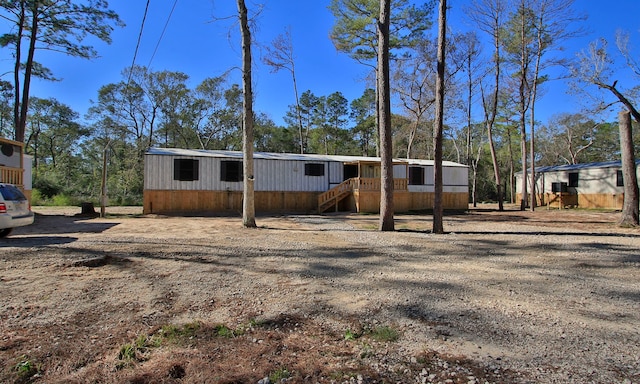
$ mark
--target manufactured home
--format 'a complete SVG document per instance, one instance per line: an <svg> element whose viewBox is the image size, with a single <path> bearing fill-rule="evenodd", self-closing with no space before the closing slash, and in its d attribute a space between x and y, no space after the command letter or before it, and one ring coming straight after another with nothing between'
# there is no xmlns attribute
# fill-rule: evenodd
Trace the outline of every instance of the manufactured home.
<svg viewBox="0 0 640 384"><path fill-rule="evenodd" d="M379 212L380 192L380 158L366 157L304 154L262 153L254 153L254 171L255 207L257 212L318 213L331 211ZM144 181L144 213L221 213L238 212L242 210L243 175L242 152L156 148L152 148L145 154ZM394 180L394 205L396 213L405 211L433 209L434 176L433 161L429 160L394 160L393 166ZM443 202L445 210L466 210L468 206L468 166L451 162L443 162Z"/></svg>
<svg viewBox="0 0 640 384"><path fill-rule="evenodd" d="M548 166L536 168L536 198L539 205L544 205L555 208L576 207L591 209L601 208L606 209L622 209L624 194L624 184L620 161L553 166ZM517 201L520 201L522 172L516 174ZM638 173L639 160L636 164L636 173Z"/></svg>
<svg viewBox="0 0 640 384"><path fill-rule="evenodd" d="M32 181L31 170L32 158L24 154L24 144L19 142L3 138L0 138L0 182L5 183L14 184L23 191L30 200L32 187Z"/></svg>

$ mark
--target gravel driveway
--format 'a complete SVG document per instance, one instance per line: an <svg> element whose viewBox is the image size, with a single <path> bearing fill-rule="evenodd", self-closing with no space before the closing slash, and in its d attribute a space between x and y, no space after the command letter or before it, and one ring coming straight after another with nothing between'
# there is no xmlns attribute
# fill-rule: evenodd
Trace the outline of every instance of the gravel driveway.
<svg viewBox="0 0 640 384"><path fill-rule="evenodd" d="M242 229L238 217L172 217L131 215L137 210L116 210L106 219L73 216L74 210L37 208L37 223L0 241L0 362L0 382L256 382L277 372L289 382L614 383L640 383L640 230L615 227L616 213L575 211L498 212L477 210L445 218L445 235L430 234L431 215L396 215L396 232L376 232L377 216L349 215L258 217L258 229ZM120 369L121 346L170 324L181 326L195 322L210 330L223 324L236 331L232 340L205 347L206 336L198 335L185 344L141 348L132 368ZM397 332L397 338L375 339L376 329Z"/></svg>

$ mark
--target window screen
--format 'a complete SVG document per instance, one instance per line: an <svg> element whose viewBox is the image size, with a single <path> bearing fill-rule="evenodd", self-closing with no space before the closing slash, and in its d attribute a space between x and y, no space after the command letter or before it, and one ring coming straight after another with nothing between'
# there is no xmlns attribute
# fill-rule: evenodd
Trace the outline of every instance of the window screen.
<svg viewBox="0 0 640 384"><path fill-rule="evenodd" d="M174 159L174 180L185 181L193 181L199 179L199 161L191 159Z"/></svg>
<svg viewBox="0 0 640 384"><path fill-rule="evenodd" d="M625 186L624 185L623 174L622 170L617 170L616 175L616 186L621 187Z"/></svg>
<svg viewBox="0 0 640 384"><path fill-rule="evenodd" d="M409 185L423 185L425 184L424 179L424 168L420 167L409 167Z"/></svg>
<svg viewBox="0 0 640 384"><path fill-rule="evenodd" d="M574 173L569 173L569 177L568 184L569 187L578 187L579 178L579 174L576 172Z"/></svg>
<svg viewBox="0 0 640 384"><path fill-rule="evenodd" d="M243 176L242 167L242 161L221 161L221 171L220 173L221 177L221 181L236 182L242 181Z"/></svg>
<svg viewBox="0 0 640 384"><path fill-rule="evenodd" d="M323 163L306 163L305 166L305 175L308 176L324 176L325 172L325 167Z"/></svg>

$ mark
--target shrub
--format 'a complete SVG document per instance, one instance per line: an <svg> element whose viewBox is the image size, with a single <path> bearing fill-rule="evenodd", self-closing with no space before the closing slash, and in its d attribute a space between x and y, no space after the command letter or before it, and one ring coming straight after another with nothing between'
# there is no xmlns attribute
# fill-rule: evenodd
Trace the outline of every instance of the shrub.
<svg viewBox="0 0 640 384"><path fill-rule="evenodd" d="M32 188L31 199L31 205L34 206L38 206L47 205L48 203L47 199L40 191L40 190L34 188L33 190Z"/></svg>
<svg viewBox="0 0 640 384"><path fill-rule="evenodd" d="M77 203L76 199L72 197L65 194L56 194L58 195L53 196L51 200L51 204L55 206L70 206L77 205Z"/></svg>
<svg viewBox="0 0 640 384"><path fill-rule="evenodd" d="M46 198L50 198L62 192L62 187L56 182L50 179L42 177L37 177L39 178L34 178L33 184L33 188L39 190L42 196Z"/></svg>

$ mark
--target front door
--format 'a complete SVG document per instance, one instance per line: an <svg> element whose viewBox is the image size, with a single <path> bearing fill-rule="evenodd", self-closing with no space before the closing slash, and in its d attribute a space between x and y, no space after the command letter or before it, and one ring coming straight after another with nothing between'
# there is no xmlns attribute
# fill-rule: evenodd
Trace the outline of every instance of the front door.
<svg viewBox="0 0 640 384"><path fill-rule="evenodd" d="M343 167L343 177L344 175L343 181L351 178L355 178L358 177L358 165L354 164L344 164Z"/></svg>

